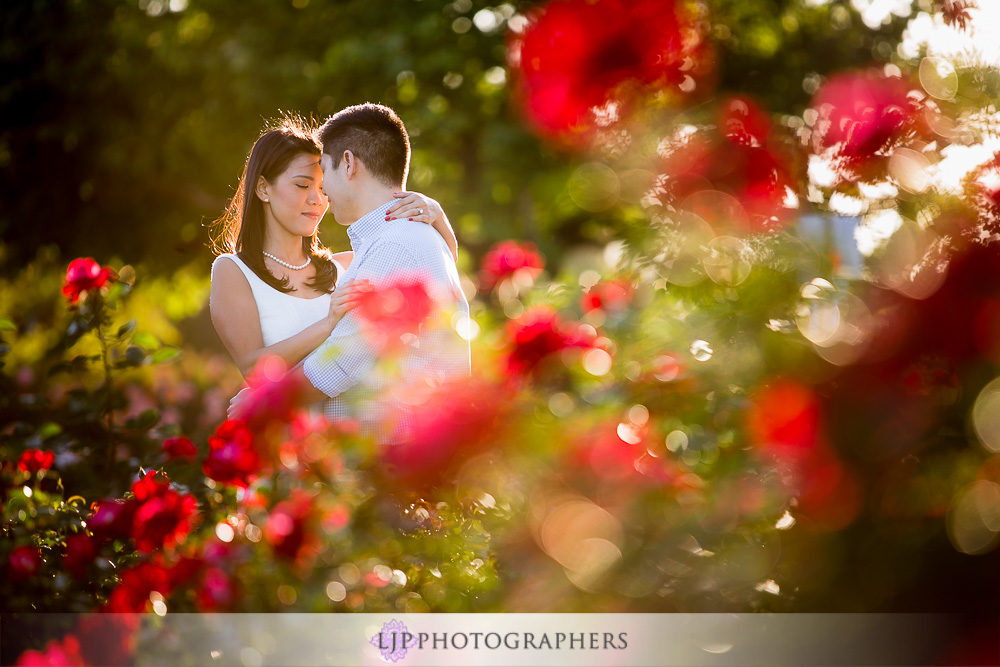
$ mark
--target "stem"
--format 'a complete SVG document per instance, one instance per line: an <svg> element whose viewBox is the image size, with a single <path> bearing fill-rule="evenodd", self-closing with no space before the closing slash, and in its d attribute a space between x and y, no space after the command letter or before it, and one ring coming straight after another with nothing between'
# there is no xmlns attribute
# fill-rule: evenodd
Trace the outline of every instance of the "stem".
<svg viewBox="0 0 1000 667"><path fill-rule="evenodd" d="M103 333L100 318L96 325L96 332L102 349L102 361L105 373L104 389L105 393L105 405L103 411L106 421L106 427L108 434L108 445L106 463L106 476L109 494L113 490L115 457L115 443L113 437L113 418L111 402L112 380L111 368L108 355L108 346Z"/></svg>

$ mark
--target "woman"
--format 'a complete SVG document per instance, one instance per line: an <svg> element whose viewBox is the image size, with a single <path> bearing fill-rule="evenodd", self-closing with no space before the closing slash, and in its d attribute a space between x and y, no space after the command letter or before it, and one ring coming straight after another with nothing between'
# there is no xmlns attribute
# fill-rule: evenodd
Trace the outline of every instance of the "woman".
<svg viewBox="0 0 1000 667"><path fill-rule="evenodd" d="M212 266L210 309L213 325L245 378L262 356L277 356L291 368L324 341L347 311L356 305L363 284L337 285L337 280L354 258L352 252L333 253L318 240L318 225L330 205L322 190L321 150L309 131L298 122L287 118L279 127L265 131L256 142L248 158L235 195L217 224L219 231L213 242L219 255ZM445 239L454 256L457 252L457 241L439 203L418 193L402 192L388 214L431 223Z"/></svg>

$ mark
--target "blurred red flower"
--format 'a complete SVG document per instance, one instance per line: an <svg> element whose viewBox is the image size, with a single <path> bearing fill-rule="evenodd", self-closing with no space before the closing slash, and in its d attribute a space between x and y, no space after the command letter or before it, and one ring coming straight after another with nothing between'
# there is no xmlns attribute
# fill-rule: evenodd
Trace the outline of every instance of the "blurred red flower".
<svg viewBox="0 0 1000 667"><path fill-rule="evenodd" d="M115 273L108 267L101 267L91 258L79 258L72 261L68 266L62 291L71 304L76 303L82 293L101 289Z"/></svg>
<svg viewBox="0 0 1000 667"><path fill-rule="evenodd" d="M103 611L122 614L145 612L150 602L150 594L155 591L165 597L169 596L173 589L172 572L159 562L147 561L121 573L119 584L113 589Z"/></svg>
<svg viewBox="0 0 1000 667"><path fill-rule="evenodd" d="M820 439L820 404L812 388L794 380L780 379L759 390L753 398L753 403L748 416L748 431L758 449L782 461L797 463L817 447Z"/></svg>
<svg viewBox="0 0 1000 667"><path fill-rule="evenodd" d="M654 92L671 101L683 100L695 93L713 69L713 59L702 25L689 10L690 4L668 0L555 0L528 14L529 23L521 34L514 33L511 44L512 64L518 74L518 91L528 115L542 133L557 137L589 131L601 123L594 112L595 108L615 105L618 118L643 95Z"/></svg>
<svg viewBox="0 0 1000 667"><path fill-rule="evenodd" d="M813 101L812 108L817 114L812 136L813 148L817 154L826 154L834 160L834 166L843 180L859 180L871 181L884 178L888 159L894 149L913 139L929 135L929 129L926 118L931 109L908 81L898 77L888 76L878 71L844 73L832 77L819 91Z"/></svg>
<svg viewBox="0 0 1000 667"><path fill-rule="evenodd" d="M505 415L509 412L512 398L506 388L490 382L473 380L460 380L438 386L410 410L411 428L397 441L382 450L380 470L391 480L391 485L416 490L431 488L453 480L464 462L482 451L488 443L501 441Z"/></svg>
<svg viewBox="0 0 1000 667"><path fill-rule="evenodd" d="M479 280L480 288L485 291L489 291L506 278L520 272L534 280L541 272L544 266L544 260L533 243L507 240L494 244L482 259Z"/></svg>
<svg viewBox="0 0 1000 667"><path fill-rule="evenodd" d="M306 387L296 376L288 373L288 366L281 358L274 356L264 356L257 363L247 378L247 387L240 394L240 400L233 414L248 425L249 429L256 433L263 431L267 425L277 422L284 423L291 422L300 411L301 398Z"/></svg>
<svg viewBox="0 0 1000 667"><path fill-rule="evenodd" d="M24 652L17 658L16 667L82 667L87 664L80 654L80 642L74 635L69 634L58 640L50 640L42 651L30 650Z"/></svg>
<svg viewBox="0 0 1000 667"><path fill-rule="evenodd" d="M217 482L243 487L248 486L261 472L261 458L254 446L254 436L244 421L228 420L218 426L213 434L208 440L210 450L208 456L203 462L203 472L209 477Z"/></svg>
<svg viewBox="0 0 1000 667"><path fill-rule="evenodd" d="M42 558L38 547L23 545L15 548L9 557L7 577L11 580L16 581L20 581L28 579L36 575L40 570L42 563Z"/></svg>
<svg viewBox="0 0 1000 667"><path fill-rule="evenodd" d="M18 468L33 475L40 470L47 470L51 468L55 460L55 456L53 452L46 450L30 449L23 452L18 462Z"/></svg>
<svg viewBox="0 0 1000 667"><path fill-rule="evenodd" d="M190 530L192 519L197 511L197 502L193 496L181 494L171 488L168 480L157 476L157 472L150 472L133 484L132 490L138 503L133 519L131 535L138 550L145 553L150 553L181 542Z"/></svg>
<svg viewBox="0 0 1000 667"><path fill-rule="evenodd" d="M626 310L635 289L629 282L622 280L604 281L595 284L581 296L580 305L581 309L585 314L597 310L601 310L609 313L620 314Z"/></svg>
<svg viewBox="0 0 1000 667"><path fill-rule="evenodd" d="M88 525L93 535L98 547L105 541L126 538L130 535L135 510L138 504L134 499L117 499L113 500L102 500L94 504L94 513L88 521Z"/></svg>
<svg viewBox="0 0 1000 667"><path fill-rule="evenodd" d="M766 230L788 220L797 204L795 182L791 175L791 160L771 143L771 123L766 113L749 98L733 96L722 105L717 127L682 133L662 145L662 174L655 193L663 204L676 208L690 209L715 228L740 226L745 219L750 229L737 229L742 232ZM734 216L726 207L714 208L691 196L703 191L724 193L736 199L743 210Z"/></svg>
<svg viewBox="0 0 1000 667"><path fill-rule="evenodd" d="M536 374L541 364L553 354L572 348L588 348L593 346L595 336L592 328L583 326L576 323L562 322L555 311L545 306L538 306L528 310L520 317L508 323L507 330L509 349L505 359L505 371L508 377L520 377Z"/></svg>
<svg viewBox="0 0 1000 667"><path fill-rule="evenodd" d="M267 522L264 528L264 534L276 555L290 561L297 560L313 540L309 530L314 514L313 499L301 489L295 488L288 499L279 503L270 510Z"/></svg>
<svg viewBox="0 0 1000 667"><path fill-rule="evenodd" d="M432 311L432 300L423 281L418 279L409 279L395 282L363 292L357 303L356 312L365 321L375 326L389 341L393 341L405 333L416 333Z"/></svg>
<svg viewBox="0 0 1000 667"><path fill-rule="evenodd" d="M64 567L77 579L84 579L89 565L96 559L97 549L95 541L91 536L83 533L67 536L66 551L63 558Z"/></svg>
<svg viewBox="0 0 1000 667"><path fill-rule="evenodd" d="M991 231L1000 231L1000 177L1000 152L996 152L992 158L975 170L971 176L970 198L974 201L979 214L980 221L989 227Z"/></svg>
<svg viewBox="0 0 1000 667"><path fill-rule="evenodd" d="M196 457L198 453L197 447L190 439L180 436L165 439L162 446L164 452L170 460L180 458L188 458L192 459Z"/></svg>

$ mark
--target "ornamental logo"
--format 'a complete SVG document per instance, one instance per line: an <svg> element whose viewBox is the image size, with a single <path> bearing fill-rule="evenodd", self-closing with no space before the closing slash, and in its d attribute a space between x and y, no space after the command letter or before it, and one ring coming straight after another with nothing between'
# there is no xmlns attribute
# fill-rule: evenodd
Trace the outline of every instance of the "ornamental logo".
<svg viewBox="0 0 1000 667"><path fill-rule="evenodd" d="M382 630L373 636L369 643L379 650L383 659L393 662L401 660L405 657L408 649L416 645L417 639L409 632L407 627L400 621L395 619L383 624Z"/></svg>

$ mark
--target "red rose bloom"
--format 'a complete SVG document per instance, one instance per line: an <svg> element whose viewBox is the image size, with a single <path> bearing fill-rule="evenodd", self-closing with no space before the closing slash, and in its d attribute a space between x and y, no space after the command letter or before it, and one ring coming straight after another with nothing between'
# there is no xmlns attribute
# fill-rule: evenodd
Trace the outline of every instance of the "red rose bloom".
<svg viewBox="0 0 1000 667"><path fill-rule="evenodd" d="M357 303L356 312L363 320L377 328L390 342L405 333L416 333L432 311L432 300L422 280L411 280L400 281L370 290L362 293Z"/></svg>
<svg viewBox="0 0 1000 667"><path fill-rule="evenodd" d="M438 386L411 410L412 428L398 441L384 448L379 469L385 471L393 486L400 485L413 489L430 488L451 480L465 461L484 450L488 443L501 441L505 415L509 413L511 397L507 393L507 389L492 383L462 380Z"/></svg>
<svg viewBox="0 0 1000 667"><path fill-rule="evenodd" d="M610 313L621 314L626 310L634 291L632 285L624 281L612 281L608 282L601 282L593 286L581 296L580 307L585 314L596 310L600 310Z"/></svg>
<svg viewBox="0 0 1000 667"><path fill-rule="evenodd" d="M794 200L788 193L795 191L789 160L770 143L771 123L763 110L748 98L734 97L723 103L717 128L700 130L692 134L684 133L665 143L661 151L663 156L662 175L655 193L664 205L692 211L716 229L736 226L738 232L766 230L790 217ZM712 197L701 198L691 196L704 191L725 193L736 199L741 210L735 212Z"/></svg>
<svg viewBox="0 0 1000 667"><path fill-rule="evenodd" d="M209 477L218 482L243 487L253 482L261 472L261 463L260 456L254 447L254 436L243 421L227 420L218 427L215 432L208 440L210 451L203 463L203 471Z"/></svg>
<svg viewBox="0 0 1000 667"><path fill-rule="evenodd" d="M59 640L50 640L43 651L29 650L22 653L15 662L16 667L83 667L87 664L80 654L80 642L74 635L70 634Z"/></svg>
<svg viewBox="0 0 1000 667"><path fill-rule="evenodd" d="M280 357L266 356L259 360L246 380L249 388L245 389L235 416L244 421L249 429L256 433L260 433L270 424L275 422L288 423L300 412L300 399L305 386L288 372L287 364Z"/></svg>
<svg viewBox="0 0 1000 667"><path fill-rule="evenodd" d="M30 449L23 452L18 462L18 468L33 475L40 470L47 470L51 468L54 462L55 456L53 452L45 450Z"/></svg>
<svg viewBox="0 0 1000 667"><path fill-rule="evenodd" d="M264 534L276 555L287 560L296 560L310 541L309 528L314 514L312 498L300 489L294 489L290 498L277 504L270 512L264 530Z"/></svg>
<svg viewBox="0 0 1000 667"><path fill-rule="evenodd" d="M192 441L185 437L174 437L165 439L163 443L163 450L169 459L186 458L194 459L198 453L197 448Z"/></svg>
<svg viewBox="0 0 1000 667"><path fill-rule="evenodd" d="M108 540L122 539L129 536L131 531L133 516L138 503L134 499L126 500L119 499L115 500L105 500L95 503L94 508L95 512L88 521L88 525L98 546Z"/></svg>
<svg viewBox="0 0 1000 667"><path fill-rule="evenodd" d="M562 323L556 313L547 307L536 307L527 311L519 318L508 323L507 333L510 344L510 349L506 357L506 374L510 377L522 376L535 374L543 362L552 355L566 349L591 347L593 343L593 335L575 323Z"/></svg>
<svg viewBox="0 0 1000 667"><path fill-rule="evenodd" d="M183 495L172 489L166 479L157 479L156 472L150 472L134 484L132 489L138 503L134 516L131 534L137 549L145 553L149 553L180 542L188 533L192 516L196 513L197 503L193 496Z"/></svg>
<svg viewBox="0 0 1000 667"><path fill-rule="evenodd" d="M820 406L818 398L809 386L790 380L780 380L760 390L754 398L748 421L748 430L758 448L780 460L797 463L817 447L820 439Z"/></svg>
<svg viewBox="0 0 1000 667"><path fill-rule="evenodd" d="M149 604L150 593L155 591L166 597L171 593L173 587L171 571L160 564L155 562L144 562L133 568L121 573L121 581L112 591L104 610L111 613L144 613Z"/></svg>
<svg viewBox="0 0 1000 667"><path fill-rule="evenodd" d="M109 267L101 267L91 258L79 258L72 261L68 267L62 292L71 304L75 304L82 293L97 290L104 286L114 273Z"/></svg>
<svg viewBox="0 0 1000 667"><path fill-rule="evenodd" d="M88 567L95 559L97 551L94 538L84 533L67 536L66 552L63 561L65 567L76 579L84 579Z"/></svg>
<svg viewBox="0 0 1000 667"><path fill-rule="evenodd" d="M22 581L30 578L34 576L39 572L42 562L41 554L38 547L23 545L15 548L11 554L8 565L8 578L17 581Z"/></svg>
<svg viewBox="0 0 1000 667"><path fill-rule="evenodd" d="M518 272L522 273L533 281L541 272L544 266L544 260L538 252L537 247L529 242L503 241L494 245L483 258L479 278L480 288L486 291L492 290L498 283Z"/></svg>
<svg viewBox="0 0 1000 667"><path fill-rule="evenodd" d="M678 101L695 93L713 68L712 57L701 24L674 0L565 0L551 2L528 14L529 22L522 35L515 34L510 49L518 77L518 91L528 115L541 132L558 137L589 131L609 120L618 118L646 92L655 92ZM593 110L611 104L618 108L606 118L599 118Z"/></svg>
<svg viewBox="0 0 1000 667"><path fill-rule="evenodd" d="M898 77L890 77L878 72L853 72L833 76L818 92L811 107L819 114L813 130L813 150L819 154L827 154L835 160L835 166L844 180L875 180L884 176L888 158L894 149L917 137L929 133L923 117L928 109L908 82Z"/></svg>

